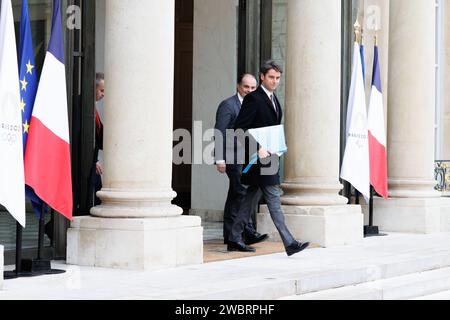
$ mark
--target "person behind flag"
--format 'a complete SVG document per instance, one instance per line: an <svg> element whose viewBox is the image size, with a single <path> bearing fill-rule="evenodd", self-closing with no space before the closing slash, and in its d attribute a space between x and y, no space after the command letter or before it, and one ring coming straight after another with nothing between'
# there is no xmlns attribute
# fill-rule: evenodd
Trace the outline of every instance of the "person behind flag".
<svg viewBox="0 0 450 320"><path fill-rule="evenodd" d="M93 165L89 179L89 188L90 192L89 203L89 207L96 206L101 204L101 200L97 197L96 193L102 189L102 181L103 169L100 161L99 160L99 151L103 149L103 124L100 117L98 110L97 105L104 97L105 93L105 82L103 73L96 73L96 101L94 109L95 109L95 143L93 161Z"/></svg>
<svg viewBox="0 0 450 320"><path fill-rule="evenodd" d="M25 156L25 176L26 184L33 189L36 194L40 198L52 208L63 215L68 219L72 221L73 209L70 144L67 99L66 77L64 59L64 49L61 10L61 0L54 0L53 5L53 14L51 36L39 84L30 124L27 146Z"/></svg>
<svg viewBox="0 0 450 320"><path fill-rule="evenodd" d="M384 107L380 74L379 55L378 45L375 44L372 89L370 101L368 121L369 135L370 172L370 181L376 192L384 198L388 198L387 145L387 137L385 127Z"/></svg>
<svg viewBox="0 0 450 320"><path fill-rule="evenodd" d="M292 235L286 225L280 197L282 193L280 189L279 164L279 156L273 155L260 146L258 153L261 160L251 167L248 173L242 175L242 183L249 186L247 194L241 202L239 212L233 224L228 245L228 251L256 252L255 249L246 245L243 241L242 234L245 223L249 220L252 200L259 187L262 191L265 199L272 219L282 239L287 255L291 256L305 249L309 246L309 242L303 243L296 240ZM283 70L274 60L268 60L262 64L260 71L260 76L261 84L257 90L247 95L244 100L241 110L235 124L234 129L246 132L251 129L275 126L280 125L283 115L281 105L274 92L280 84L281 77ZM251 150L246 150L246 157L250 158L253 153ZM272 174L268 171L276 171Z"/></svg>
<svg viewBox="0 0 450 320"><path fill-rule="evenodd" d="M17 62L16 40L14 26L14 20L11 0L2 0L0 3L0 114L0 202L23 228L26 224L25 203L23 145L20 88L20 84L24 87L26 80L23 84L19 82L19 72Z"/></svg>

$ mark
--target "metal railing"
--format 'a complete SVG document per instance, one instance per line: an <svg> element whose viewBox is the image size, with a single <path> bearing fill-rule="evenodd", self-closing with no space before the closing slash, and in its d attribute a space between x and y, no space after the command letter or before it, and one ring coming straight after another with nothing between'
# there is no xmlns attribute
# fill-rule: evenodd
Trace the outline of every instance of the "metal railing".
<svg viewBox="0 0 450 320"><path fill-rule="evenodd" d="M450 192L450 160L438 160L436 161L435 162L435 179L438 183L435 187L436 190L442 192Z"/></svg>

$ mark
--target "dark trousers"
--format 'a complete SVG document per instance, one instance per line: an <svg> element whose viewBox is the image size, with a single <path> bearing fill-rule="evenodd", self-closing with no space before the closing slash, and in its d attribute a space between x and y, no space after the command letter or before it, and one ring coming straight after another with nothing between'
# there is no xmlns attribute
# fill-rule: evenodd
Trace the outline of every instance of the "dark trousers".
<svg viewBox="0 0 450 320"><path fill-rule="evenodd" d="M286 247L292 244L296 241L286 226L285 221L284 214L281 207L281 202L280 198L282 193L279 186L251 186L247 188L247 193L243 199L237 216L233 224L231 233L228 241L237 242L242 242L242 233L245 227L245 224L248 220L251 214L252 202L254 196L260 188L262 192L270 212L271 217L280 235L284 245Z"/></svg>
<svg viewBox="0 0 450 320"><path fill-rule="evenodd" d="M247 194L247 186L242 185L241 181L242 169L242 165L227 165L227 169L226 172L229 179L229 187L227 199L225 205L224 214L223 235L226 242L229 238L233 224L237 217L240 205ZM245 234L252 234L256 232L256 229L251 216L253 211L256 209L258 198L257 192L252 199L252 203L250 207L250 214L247 220L245 221L242 232Z"/></svg>
<svg viewBox="0 0 450 320"><path fill-rule="evenodd" d="M92 169L91 168L91 173L90 175L88 185L89 183L89 200L88 198L89 203L88 207L91 208L91 207L101 205L101 199L97 197L96 193L102 189L102 179L101 175L97 174L96 170L96 166L95 163Z"/></svg>

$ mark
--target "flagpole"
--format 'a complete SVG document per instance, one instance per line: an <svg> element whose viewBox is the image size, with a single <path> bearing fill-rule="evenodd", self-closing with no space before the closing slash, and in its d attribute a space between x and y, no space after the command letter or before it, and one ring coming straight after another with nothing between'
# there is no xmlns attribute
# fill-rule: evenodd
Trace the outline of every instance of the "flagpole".
<svg viewBox="0 0 450 320"><path fill-rule="evenodd" d="M16 268L15 272L18 277L19 275L22 270L22 247L23 231L23 227L18 223L16 223Z"/></svg>
<svg viewBox="0 0 450 320"><path fill-rule="evenodd" d="M363 33L361 25L359 22L359 20L357 19L354 25L354 32L355 40L360 46L362 43L363 37Z"/></svg>
<svg viewBox="0 0 450 320"><path fill-rule="evenodd" d="M44 241L45 223L45 206L43 206L39 221L39 225L38 244L38 251L37 260L43 260Z"/></svg>
<svg viewBox="0 0 450 320"><path fill-rule="evenodd" d="M15 270L13 271L8 271L4 272L4 279L7 280L15 279L20 277L22 272L22 245L23 227L17 221L16 226L16 242L15 263Z"/></svg>
<svg viewBox="0 0 450 320"><path fill-rule="evenodd" d="M373 206L374 190L372 186L370 188L370 193L369 210L369 227L373 227Z"/></svg>
<svg viewBox="0 0 450 320"><path fill-rule="evenodd" d="M47 212L47 204L43 203L42 209L39 221L38 249L37 258L35 259L31 259L23 260L23 267L24 275L33 277L36 276L48 275L65 273L65 270L60 270L52 269L50 260L44 258L44 252L45 222L45 216Z"/></svg>

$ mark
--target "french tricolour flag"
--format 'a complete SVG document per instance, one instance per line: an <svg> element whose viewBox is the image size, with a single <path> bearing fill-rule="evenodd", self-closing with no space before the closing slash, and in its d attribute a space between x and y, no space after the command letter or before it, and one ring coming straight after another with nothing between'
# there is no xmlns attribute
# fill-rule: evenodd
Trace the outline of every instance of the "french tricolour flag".
<svg viewBox="0 0 450 320"><path fill-rule="evenodd" d="M71 165L69 131L64 54L60 0L54 0L53 13L52 31L48 49L45 59L31 120L27 147L25 155L25 180L27 185L34 189L35 193L52 208L71 220L73 203L72 192Z"/></svg>
<svg viewBox="0 0 450 320"><path fill-rule="evenodd" d="M368 118L369 136L370 171L370 181L376 192L384 198L388 198L387 165L387 142L384 115L384 107L380 74L378 46L375 46L372 88Z"/></svg>

